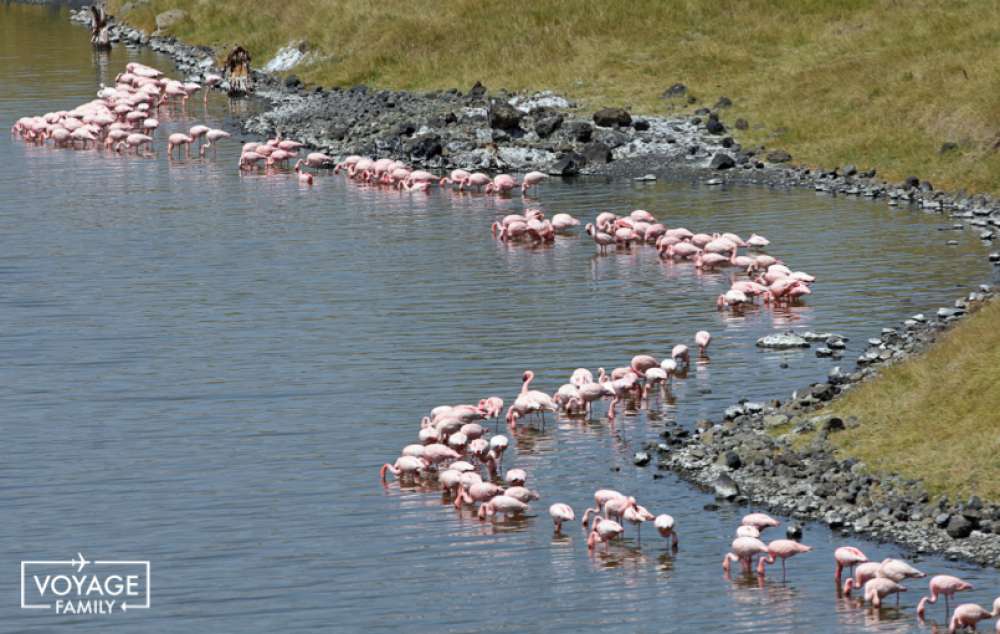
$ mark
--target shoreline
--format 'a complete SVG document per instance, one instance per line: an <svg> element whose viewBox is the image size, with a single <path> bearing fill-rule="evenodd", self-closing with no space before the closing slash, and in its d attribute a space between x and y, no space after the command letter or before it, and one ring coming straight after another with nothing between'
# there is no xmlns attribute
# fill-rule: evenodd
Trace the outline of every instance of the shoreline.
<svg viewBox="0 0 1000 634"><path fill-rule="evenodd" d="M460 167L493 171L538 169L556 175L593 174L625 179L686 178L706 186L745 184L779 188L806 187L832 195L861 196L952 217L987 241L1000 234L1000 200L990 195L936 192L930 184L913 177L898 185L877 179L875 169L861 175L853 166L822 170L793 166L787 153L742 148L729 134L724 108L696 112L694 116L638 118L618 108L588 115L560 96L545 92L530 95L490 94L478 84L465 94L456 90L422 94L365 88L304 90L292 75L285 79L254 70L258 96L271 102L268 111L240 119L241 131L259 135L284 134L334 156L356 153L393 157L436 171ZM1000 567L1000 505L934 505L918 482L867 474L854 460L837 460L824 437L852 421L806 420L807 426L819 427L818 442L800 450L790 446L795 430L781 437L772 436L769 429L807 415L851 386L877 375L879 367L900 361L929 347L938 333L965 317L974 306L994 299L995 291L985 284L925 320L910 319L869 342L856 371L846 375L836 367L825 383L812 384L782 406L740 403L728 409L722 423L701 422L695 432L672 425L661 442L647 443L647 450L659 454L658 468L672 470L693 484L715 490L717 497L740 503L750 502L798 519L822 521L832 529L897 543L914 550ZM117 21L111 28L113 41L148 47L171 57L181 72L198 78L206 71L216 72L212 50L185 45L172 38L150 37ZM947 534L957 516L966 524L957 540ZM988 255L993 266L1000 262L1000 252Z"/></svg>

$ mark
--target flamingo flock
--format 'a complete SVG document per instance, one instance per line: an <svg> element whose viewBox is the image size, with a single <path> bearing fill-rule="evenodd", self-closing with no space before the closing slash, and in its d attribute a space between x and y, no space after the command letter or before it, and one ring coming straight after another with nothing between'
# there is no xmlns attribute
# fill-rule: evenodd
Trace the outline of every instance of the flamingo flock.
<svg viewBox="0 0 1000 634"><path fill-rule="evenodd" d="M189 98L201 89L201 85L193 82L183 82L168 78L160 70L132 61L116 78L113 86L102 87L97 94L97 98L67 111L50 112L40 116L29 116L18 119L12 127L12 133L30 144L45 145L51 142L54 147L81 150L94 149L124 154L133 152L142 156L151 156L156 133L160 125L157 115L159 111L179 102L184 109ZM200 142L201 156L216 143L230 136L226 131L195 124L186 134L178 132L167 137L167 153L172 157L174 149L189 158L192 144ZM206 83L213 86L222 80L218 76L206 75Z"/></svg>
<svg viewBox="0 0 1000 634"><path fill-rule="evenodd" d="M579 225L579 220L569 214L563 213L555 214L551 219L546 219L543 210L536 208L527 208L523 214L508 214L502 220L492 223L491 232L496 239L502 242L521 242L535 244L553 242L557 234L564 234L571 233L575 227Z"/></svg>
<svg viewBox="0 0 1000 634"><path fill-rule="evenodd" d="M717 297L716 308L739 310L755 303L759 297L766 304L792 302L810 294L815 277L805 272L791 270L780 260L763 252L770 242L767 238L754 233L745 240L733 232L694 233L683 227L669 228L646 210L638 209L626 215L619 216L611 212L602 212L584 228L596 245L599 254L607 254L609 248L630 250L633 244L654 246L662 259L671 261L688 260L700 271L732 267L746 274L748 279L733 281L731 288ZM747 249L747 253L740 254L741 247Z"/></svg>
<svg viewBox="0 0 1000 634"><path fill-rule="evenodd" d="M444 405L433 408L421 421L417 443L404 446L395 462L383 464L379 475L384 484L390 472L400 481L441 491L451 506L460 511L469 507L480 521L530 518L531 503L542 498L538 491L527 488L528 474L518 467L502 472L502 460L511 440L505 435L489 431L490 420L496 430L503 415L512 435L527 420L540 422L543 430L547 414L591 416L596 402L608 399L606 418L613 426L616 405L629 398L641 406L654 390L665 388L666 382L690 363L691 350L684 344L677 344L663 362L644 354L634 356L628 365L607 372L601 367L596 378L587 368L577 368L554 394L533 388L535 373L529 369L522 373L520 391L504 413L504 399L494 396L482 399L476 404ZM654 514L632 495L604 487L593 492L593 506L585 509L580 519L588 552L592 553L603 543L605 552L624 539L628 523L634 527L634 542L641 548L641 525L650 521L674 554L680 545L675 517L667 513ZM836 592L848 598L859 590L861 603L878 608L895 593L897 609L906 579L924 579L927 575L899 558L873 562L855 546L840 546L833 552ZM791 539L761 540L765 530L780 526L780 521L760 511L744 515L721 565L726 579L738 562L744 575L755 575L763 584L768 568L780 562L782 581L788 576L788 559L814 551L812 547ZM948 632L973 627L982 620L1000 617L1000 597L990 611L976 604L961 604L951 611L949 602L957 593L974 589L971 583L942 573L929 579L928 593L919 600L916 613L922 623L929 607L943 597L945 614L951 613ZM578 519L572 506L557 501L548 507L554 535L563 536L564 526ZM712 339L710 333L700 330L693 339L703 360Z"/></svg>

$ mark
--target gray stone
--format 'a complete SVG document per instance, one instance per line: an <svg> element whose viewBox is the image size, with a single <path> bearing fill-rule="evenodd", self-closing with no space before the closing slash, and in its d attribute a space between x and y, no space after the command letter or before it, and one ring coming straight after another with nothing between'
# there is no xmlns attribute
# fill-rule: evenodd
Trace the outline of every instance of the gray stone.
<svg viewBox="0 0 1000 634"><path fill-rule="evenodd" d="M805 339L792 333L782 333L769 335L759 338L756 343L757 347L775 349L808 348L810 344Z"/></svg>
<svg viewBox="0 0 1000 634"><path fill-rule="evenodd" d="M714 481L712 485L715 496L720 499L731 500L739 495L739 488L736 482L728 475L722 474Z"/></svg>
<svg viewBox="0 0 1000 634"><path fill-rule="evenodd" d="M687 92L687 88L684 84L680 83L675 83L667 89L662 93L661 98L671 98L684 96Z"/></svg>
<svg viewBox="0 0 1000 634"><path fill-rule="evenodd" d="M637 466L644 466L648 465L651 460L651 457L646 451L634 453L633 462Z"/></svg>
<svg viewBox="0 0 1000 634"><path fill-rule="evenodd" d="M773 163L781 163L791 161L792 157L787 151L781 150L777 150L769 153L766 156L767 161Z"/></svg>

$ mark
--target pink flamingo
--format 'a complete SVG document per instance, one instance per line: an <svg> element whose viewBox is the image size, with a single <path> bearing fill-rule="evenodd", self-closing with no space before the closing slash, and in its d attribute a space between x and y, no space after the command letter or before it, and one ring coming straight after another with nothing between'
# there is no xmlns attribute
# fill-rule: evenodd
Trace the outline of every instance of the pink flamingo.
<svg viewBox="0 0 1000 634"><path fill-rule="evenodd" d="M174 147L178 147L178 158L180 158L180 146L184 145L185 151L185 156L190 157L190 146L194 139L190 136L179 133L175 133L168 136L168 156L172 156L172 151Z"/></svg>
<svg viewBox="0 0 1000 634"><path fill-rule="evenodd" d="M477 188L488 187L493 183L489 176L480 172L475 172L468 176L462 186L476 187Z"/></svg>
<svg viewBox="0 0 1000 634"><path fill-rule="evenodd" d="M752 526L761 531L769 527L776 527L780 525L780 521L764 513L755 512L757 513L751 513L743 517L741 521L741 525Z"/></svg>
<svg viewBox="0 0 1000 634"><path fill-rule="evenodd" d="M921 571L898 559L887 558L881 562L877 571L877 576L891 579L898 582L907 578L925 578L927 575Z"/></svg>
<svg viewBox="0 0 1000 634"><path fill-rule="evenodd" d="M524 175L521 188L522 190L522 194L526 193L530 188L538 185L543 181L548 178L548 175L542 172L536 171L531 171Z"/></svg>
<svg viewBox="0 0 1000 634"><path fill-rule="evenodd" d="M699 355L705 357L705 352L710 343L712 338L710 332L702 330L697 332L695 335L695 341L699 349Z"/></svg>
<svg viewBox="0 0 1000 634"><path fill-rule="evenodd" d="M689 351L687 345L679 344L672 349L671 358L676 362L679 367L687 366L689 363Z"/></svg>
<svg viewBox="0 0 1000 634"><path fill-rule="evenodd" d="M673 517L667 514L659 514L654 521L654 526L662 537L673 540L671 546L675 551L678 547L679 541L675 525L675 521Z"/></svg>
<svg viewBox="0 0 1000 634"><path fill-rule="evenodd" d="M333 158L323 153L318 152L314 152L308 154L305 158L305 165L312 168L328 168L334 165L335 162Z"/></svg>
<svg viewBox="0 0 1000 634"><path fill-rule="evenodd" d="M811 551L812 547L801 544L792 540L784 539L778 539L770 542L767 547L768 553L767 557L763 557L759 560L757 571L759 575L763 575L765 570L765 564L771 564L775 563L776 559L780 559L782 566L782 578L785 578L786 571L785 560L795 555Z"/></svg>
<svg viewBox="0 0 1000 634"><path fill-rule="evenodd" d="M471 174L467 171L462 169L456 169L451 172L449 176L443 177L439 180L439 186L444 187L457 182L460 186L460 191L464 186L465 182Z"/></svg>
<svg viewBox="0 0 1000 634"><path fill-rule="evenodd" d="M949 601L957 592L967 591L973 589L973 585L957 577L946 575L936 575L929 580L929 596L922 597L919 602L916 610L919 618L923 619L925 614L926 605L935 603L940 596L944 596L946 614L950 612Z"/></svg>
<svg viewBox="0 0 1000 634"><path fill-rule="evenodd" d="M307 172L303 171L301 167L303 160L299 159L296 163L294 169L298 176L298 182L308 185L313 185L313 178L312 174Z"/></svg>
<svg viewBox="0 0 1000 634"><path fill-rule="evenodd" d="M834 556L836 564L835 573L835 579L838 589L841 585L842 575L843 568L848 567L853 575L855 565L867 562L869 558L859 549L852 546L845 546L835 549Z"/></svg>
<svg viewBox="0 0 1000 634"><path fill-rule="evenodd" d="M550 516L553 520L554 526L554 534L561 534L561 523L575 521L575 516L573 510L569 505L562 503L554 503L549 508L549 512Z"/></svg>
<svg viewBox="0 0 1000 634"><path fill-rule="evenodd" d="M585 225L585 232L592 237L594 242L597 247L600 254L606 254L608 245L614 244L614 237L607 233L596 229L594 223L589 223Z"/></svg>
<svg viewBox="0 0 1000 634"><path fill-rule="evenodd" d="M205 74L203 77L206 88L203 94L204 98L204 103L207 103L210 89L219 85L223 80L222 76L215 74Z"/></svg>
<svg viewBox="0 0 1000 634"><path fill-rule="evenodd" d="M609 501L616 498L624 498L625 496L618 491L609 489L601 489L594 492L595 507L586 509L583 518L582 524L585 528L588 524L588 518L591 513L600 514L604 509L605 504Z"/></svg>
<svg viewBox="0 0 1000 634"><path fill-rule="evenodd" d="M412 478L416 477L421 469L426 469L429 465L425 459L412 456L400 456L393 465L387 463L382 466L380 470L380 478L384 483L386 480L386 473L391 472L399 479L405 477Z"/></svg>
<svg viewBox="0 0 1000 634"><path fill-rule="evenodd" d="M637 504L633 504L625 508L621 516L623 520L635 525L637 529L637 542L641 547L641 526L643 522L654 520L655 516L643 506Z"/></svg>
<svg viewBox="0 0 1000 634"><path fill-rule="evenodd" d="M969 603L957 606L950 620L949 625L948 634L954 634L959 628L976 630L979 621L989 619L1000 615L1000 598L994 604L994 610L991 612L977 604Z"/></svg>
<svg viewBox="0 0 1000 634"><path fill-rule="evenodd" d="M880 565L878 562L869 562L871 561L855 565L854 576L847 580L852 582L851 587L861 588L868 581L876 577L878 569ZM845 595L850 595L850 589L845 581L842 591Z"/></svg>
<svg viewBox="0 0 1000 634"><path fill-rule="evenodd" d="M497 513L503 513L506 518L522 514L529 509L528 504L509 496L503 495L499 495L494 497L480 506L478 514L479 519L481 520L491 517Z"/></svg>
<svg viewBox="0 0 1000 634"><path fill-rule="evenodd" d="M879 608L883 599L890 594L897 594L897 608L899 600L899 593L906 591L907 589L890 579L877 577L866 582L863 587L863 599L871 603L875 608ZM846 581L844 591L845 595L850 596L851 589L856 586L853 578L850 578Z"/></svg>
<svg viewBox="0 0 1000 634"><path fill-rule="evenodd" d="M491 183L486 186L485 191L487 193L495 193L500 194L509 192L517 186L516 180L512 176L505 174L500 174L495 177Z"/></svg>
<svg viewBox="0 0 1000 634"><path fill-rule="evenodd" d="M212 129L207 126L200 124L193 126L189 129L189 135L193 141L197 141L201 139L204 135Z"/></svg>
<svg viewBox="0 0 1000 634"><path fill-rule="evenodd" d="M750 573L753 563L753 558L758 555L764 556L768 555L768 548L761 540L751 537L736 537L731 544L731 550L725 556L722 563L723 570L727 575L730 571L731 562L740 562L742 568L744 573Z"/></svg>
<svg viewBox="0 0 1000 634"><path fill-rule="evenodd" d="M607 551L609 541L620 536L624 532L624 528L617 522L599 516L594 518L587 541L588 550L593 551L597 544L603 542Z"/></svg>
<svg viewBox="0 0 1000 634"><path fill-rule="evenodd" d="M204 157L208 148L213 148L213 152L217 151L215 147L216 142L220 141L225 138L229 138L231 135L223 130L219 129L210 129L205 135L207 142L202 145L200 149L200 155Z"/></svg>

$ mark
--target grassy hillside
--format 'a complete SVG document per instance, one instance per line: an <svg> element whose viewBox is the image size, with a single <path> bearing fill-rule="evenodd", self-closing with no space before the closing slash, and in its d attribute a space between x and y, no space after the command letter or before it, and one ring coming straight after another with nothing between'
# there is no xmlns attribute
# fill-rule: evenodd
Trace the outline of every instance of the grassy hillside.
<svg viewBox="0 0 1000 634"><path fill-rule="evenodd" d="M1000 302L992 302L948 333L924 355L884 370L877 380L863 384L828 408L842 417L857 415L863 424L830 437L844 454L860 458L876 471L898 473L907 477L922 479L933 494L945 493L965 499L972 493L994 501L1000 500L1000 331L995 327L1000 321Z"/></svg>
<svg viewBox="0 0 1000 634"><path fill-rule="evenodd" d="M856 0L747 1L743 2L639 0L624 3L601 0L535 0L529 4L494 0L385 0L375 3L340 0L290 0L251 3L239 0L152 0L125 15L130 22L152 32L156 13L179 7L190 15L172 31L189 42L224 47L242 42L261 64L280 47L293 40L303 40L324 59L296 72L304 81L326 85L367 84L404 89L467 88L479 79L491 89L556 89L590 106L625 105L645 114L662 114L682 105L659 98L665 87L683 81L702 104L712 106L721 94L735 102L725 119L745 118L765 127L743 133L740 141L788 149L798 162L829 167L848 163L879 168L883 176L896 180L911 174L929 179L939 188L1000 192L1000 156L994 146L1000 139L1000 13L1000 4L986 1ZM944 142L957 143L959 149L940 154ZM118 12L125 0L110 0L112 13Z"/></svg>

